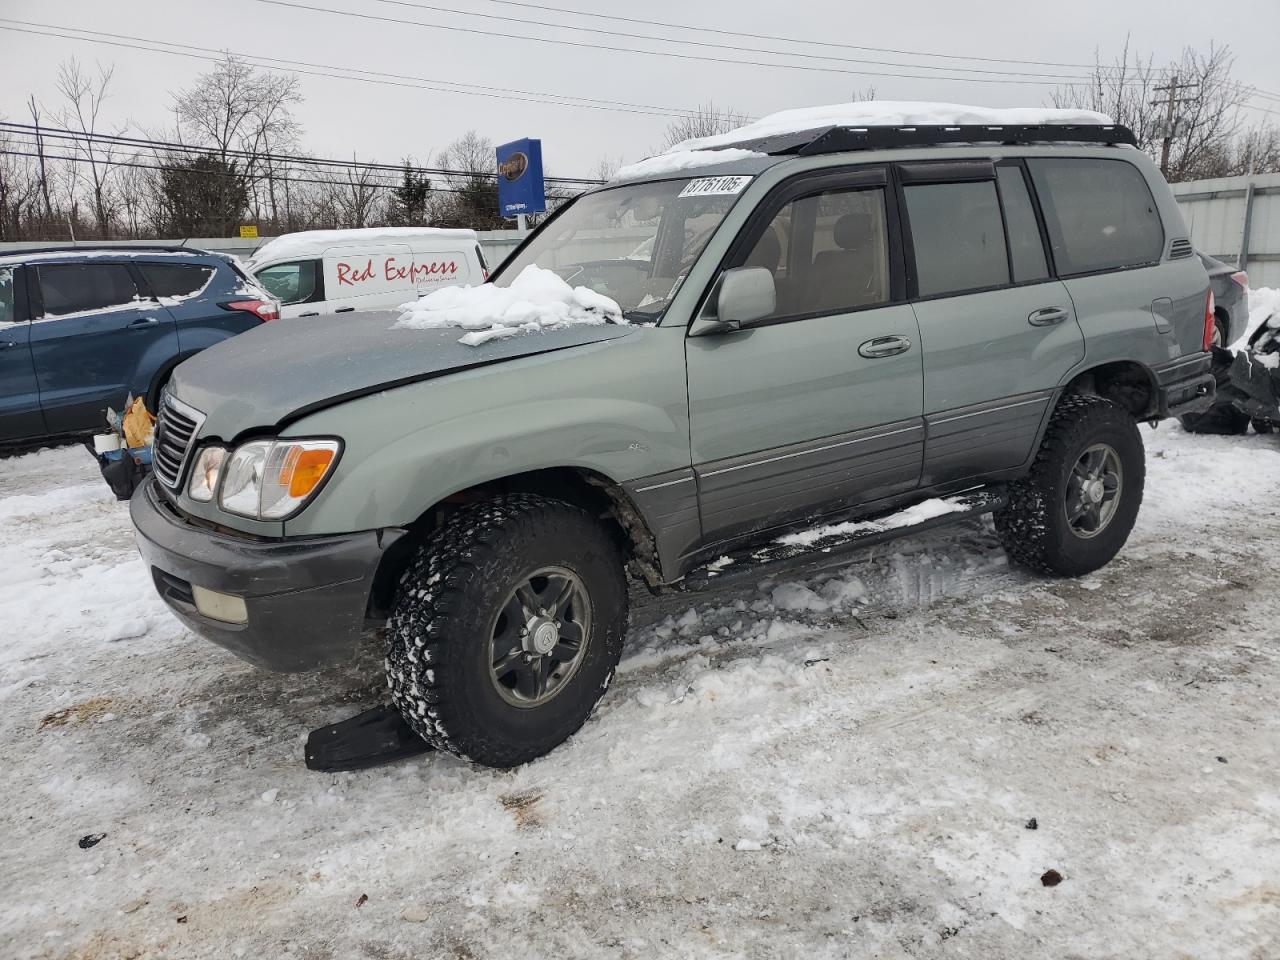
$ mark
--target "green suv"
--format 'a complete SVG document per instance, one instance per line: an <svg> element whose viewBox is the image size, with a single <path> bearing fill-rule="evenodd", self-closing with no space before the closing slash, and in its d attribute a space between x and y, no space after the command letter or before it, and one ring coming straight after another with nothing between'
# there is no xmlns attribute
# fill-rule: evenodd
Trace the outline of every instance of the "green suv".
<svg viewBox="0 0 1280 960"><path fill-rule="evenodd" d="M612 183L567 202L521 245L489 282L505 287L531 263L617 302L624 322L566 327L467 345L456 328L409 329L389 313L279 321L206 351L176 369L160 409L156 443L171 454L131 502L138 543L161 596L192 630L266 668L300 671L349 656L365 631L384 627L390 695L407 723L430 744L482 764L511 767L547 752L578 730L607 688L624 647L629 575L656 591L688 588L816 551L822 553L987 510L1012 560L1047 573L1078 576L1106 564L1124 544L1143 498L1144 454L1136 423L1206 409L1215 389L1207 349L1214 319L1208 280L1165 182L1121 126L827 127L767 136L694 158L701 166Z"/></svg>

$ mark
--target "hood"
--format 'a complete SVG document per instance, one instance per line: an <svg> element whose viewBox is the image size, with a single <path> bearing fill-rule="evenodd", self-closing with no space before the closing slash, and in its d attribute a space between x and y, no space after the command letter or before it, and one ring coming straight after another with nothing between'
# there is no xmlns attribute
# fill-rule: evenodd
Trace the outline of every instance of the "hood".
<svg viewBox="0 0 1280 960"><path fill-rule="evenodd" d="M201 434L229 441L248 428L280 427L305 415L349 399L459 371L626 336L634 329L618 325L578 325L559 330L525 334L472 347L457 342L466 331L456 328L412 329L392 328L400 314L396 310L276 320L221 342L177 366L167 387L173 395L207 415Z"/></svg>

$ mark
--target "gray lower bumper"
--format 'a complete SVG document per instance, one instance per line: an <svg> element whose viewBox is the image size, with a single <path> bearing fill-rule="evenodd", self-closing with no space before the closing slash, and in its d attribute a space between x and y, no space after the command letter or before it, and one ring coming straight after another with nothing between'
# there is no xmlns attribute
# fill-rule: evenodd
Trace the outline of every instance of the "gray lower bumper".
<svg viewBox="0 0 1280 960"><path fill-rule="evenodd" d="M257 540L220 533L190 523L160 499L151 478L134 495L129 506L138 546L161 597L188 628L256 665L279 671L305 671L350 657L363 632L366 610L374 575L383 552L405 532L392 529L301 539ZM248 617L246 623L229 623L204 616L195 608L193 585L244 599Z"/></svg>

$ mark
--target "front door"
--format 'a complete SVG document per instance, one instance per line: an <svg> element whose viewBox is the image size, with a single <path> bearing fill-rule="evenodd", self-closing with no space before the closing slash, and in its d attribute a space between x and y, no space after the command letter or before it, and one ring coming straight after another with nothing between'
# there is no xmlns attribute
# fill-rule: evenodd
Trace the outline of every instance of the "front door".
<svg viewBox="0 0 1280 960"><path fill-rule="evenodd" d="M924 485L956 483L1020 466L1029 457L1057 385L1084 356L1084 339L1066 286L1050 276L1042 233L1020 162L995 164L975 162L904 164L900 171L913 255L907 260L923 346L925 439Z"/></svg>
<svg viewBox="0 0 1280 960"><path fill-rule="evenodd" d="M21 268L3 267L0 271L0 443L43 435L45 431L40 409L39 394L29 346L30 327L25 309L25 289L18 289L23 280Z"/></svg>
<svg viewBox="0 0 1280 960"><path fill-rule="evenodd" d="M730 254L728 266L766 267L774 274L778 300L774 314L742 330L687 339L687 362L693 462L698 483L704 543L714 543L913 489L918 484L923 450L921 351L915 315L904 300L896 219L883 168L865 168L860 171L804 177L787 183L765 202Z"/></svg>
<svg viewBox="0 0 1280 960"><path fill-rule="evenodd" d="M103 413L108 405L122 411L129 393L144 394L162 365L180 353L175 320L159 302L140 294L128 263L93 260L76 262L47 262L34 267L39 307L31 327L30 345L46 426L50 434L88 431L104 426Z"/></svg>

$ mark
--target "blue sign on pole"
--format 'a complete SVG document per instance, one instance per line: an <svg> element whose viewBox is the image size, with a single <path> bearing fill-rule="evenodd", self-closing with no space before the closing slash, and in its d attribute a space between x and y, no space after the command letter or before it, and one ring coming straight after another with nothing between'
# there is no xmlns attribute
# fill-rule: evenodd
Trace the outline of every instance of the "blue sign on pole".
<svg viewBox="0 0 1280 960"><path fill-rule="evenodd" d="M500 213L506 217L545 212L546 207L540 139L525 138L497 147L497 178Z"/></svg>

